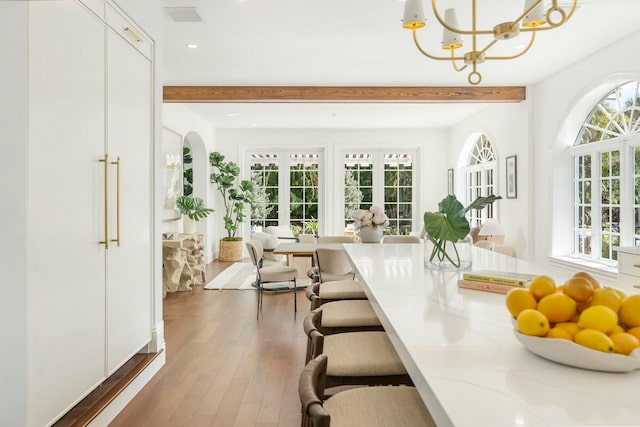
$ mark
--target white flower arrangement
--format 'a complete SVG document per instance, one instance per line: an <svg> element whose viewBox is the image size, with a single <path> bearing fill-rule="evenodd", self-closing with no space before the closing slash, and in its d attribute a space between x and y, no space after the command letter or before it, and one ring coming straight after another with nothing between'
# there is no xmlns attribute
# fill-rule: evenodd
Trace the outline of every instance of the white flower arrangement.
<svg viewBox="0 0 640 427"><path fill-rule="evenodd" d="M376 229L378 226L385 227L389 226L389 219L382 208L375 206L371 206L368 210L358 209L353 212L352 217L354 220L354 226L356 230L358 230L366 226L371 226Z"/></svg>

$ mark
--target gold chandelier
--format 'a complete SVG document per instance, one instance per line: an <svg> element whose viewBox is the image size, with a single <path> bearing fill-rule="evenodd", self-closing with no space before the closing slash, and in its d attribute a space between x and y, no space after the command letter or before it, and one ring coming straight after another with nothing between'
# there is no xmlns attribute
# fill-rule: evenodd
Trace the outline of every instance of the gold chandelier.
<svg viewBox="0 0 640 427"><path fill-rule="evenodd" d="M434 15L443 27L442 49L450 52L450 56L437 56L429 53L421 47L417 38L417 30L426 26L422 0L406 0L403 27L412 30L415 45L422 54L432 59L450 61L456 71L462 71L471 65L472 69L468 76L468 82L473 85L480 84L482 77L476 67L487 60L506 60L518 58L528 51L534 43L536 32L557 28L567 22L575 11L577 0L571 0L571 4L565 7L559 6L557 0L552 0L548 9L544 10L544 0L525 0L525 5L523 13L512 21L503 22L496 25L491 29L477 29L476 16L476 0L471 0L472 6L472 26L470 31L458 28L457 18L455 9L446 9L443 21L436 4L437 0L432 0L432 7ZM510 56L490 56L486 52L499 41L511 39L521 33L530 32L530 41L520 52ZM463 46L462 35L472 35L472 50L461 55L456 54L456 50ZM481 49L477 45L477 39L478 35L492 35L494 39ZM459 65L457 61L463 61L465 65Z"/></svg>

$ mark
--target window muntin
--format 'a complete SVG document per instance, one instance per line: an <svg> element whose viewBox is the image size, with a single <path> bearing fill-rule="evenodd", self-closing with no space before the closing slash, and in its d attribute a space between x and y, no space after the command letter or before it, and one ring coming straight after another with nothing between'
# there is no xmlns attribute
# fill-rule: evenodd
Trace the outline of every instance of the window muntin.
<svg viewBox="0 0 640 427"><path fill-rule="evenodd" d="M290 225L295 235L304 232L318 232L320 208L320 163L321 155L318 150L275 150L266 152L248 152L254 186L260 186L265 194L263 206L252 207L251 223L253 227L265 227L271 225ZM268 211L266 218L262 219L258 214L261 207L265 207Z"/></svg>
<svg viewBox="0 0 640 427"><path fill-rule="evenodd" d="M389 218L390 226L388 233L394 235L408 235L412 229L412 223L413 213L412 209L413 199L413 160L411 155L406 153L400 154L384 154L384 206L385 212Z"/></svg>
<svg viewBox="0 0 640 427"><path fill-rule="evenodd" d="M467 161L467 165L463 171L465 178L465 201L467 205L474 201L478 196L487 196L495 193L496 187L496 167L497 163L495 154L491 143L485 135L481 134L477 139ZM469 222L472 227L479 226L488 219L494 217L494 204L489 204L483 210L473 209L468 212Z"/></svg>
<svg viewBox="0 0 640 427"><path fill-rule="evenodd" d="M279 171L278 158L277 154L253 154L251 157L251 177L254 188L253 196L254 200L251 211L251 221L252 225L264 228L268 226L273 226L278 225L279 187Z"/></svg>
<svg viewBox="0 0 640 427"><path fill-rule="evenodd" d="M613 90L598 102L586 119L571 150L573 162L574 220L574 255L607 263L617 261L617 254L613 251L613 247L623 245L640 245L639 223L640 211L640 184L639 173L640 155L639 151L640 137L640 104L639 81L627 83Z"/></svg>
<svg viewBox="0 0 640 427"><path fill-rule="evenodd" d="M317 223L318 219L319 189L319 156L316 154L300 154L296 153L289 156L290 166L290 178L289 182L290 192L290 212L289 217L290 225L294 231L294 235L313 227L312 223Z"/></svg>

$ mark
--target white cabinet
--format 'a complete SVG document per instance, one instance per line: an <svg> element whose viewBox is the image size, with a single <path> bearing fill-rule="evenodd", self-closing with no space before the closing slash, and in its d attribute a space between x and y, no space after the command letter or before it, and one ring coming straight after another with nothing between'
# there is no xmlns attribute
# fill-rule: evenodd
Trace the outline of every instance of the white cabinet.
<svg viewBox="0 0 640 427"><path fill-rule="evenodd" d="M63 0L53 2L31 1L28 6L28 86L27 222L28 426L48 425L68 410L151 340L152 269L151 248L152 212L152 64L149 58L95 14L76 1ZM99 162L107 154L109 162ZM107 4L105 9L118 16ZM109 241L109 248L100 242Z"/></svg>
<svg viewBox="0 0 640 427"><path fill-rule="evenodd" d="M616 249L618 250L618 270L619 276L618 284L621 289L627 293L640 293L640 247L621 247Z"/></svg>

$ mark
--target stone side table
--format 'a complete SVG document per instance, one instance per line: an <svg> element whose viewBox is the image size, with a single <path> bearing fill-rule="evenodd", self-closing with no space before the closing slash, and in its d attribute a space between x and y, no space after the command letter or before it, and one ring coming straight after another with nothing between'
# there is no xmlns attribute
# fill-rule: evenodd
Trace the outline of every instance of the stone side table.
<svg viewBox="0 0 640 427"><path fill-rule="evenodd" d="M204 234L190 234L178 233L167 235L163 242L163 297L168 293L172 293L178 291L189 291L193 285L198 284L197 278L198 276L203 284L206 278L205 273L206 268L203 251L204 247Z"/></svg>

